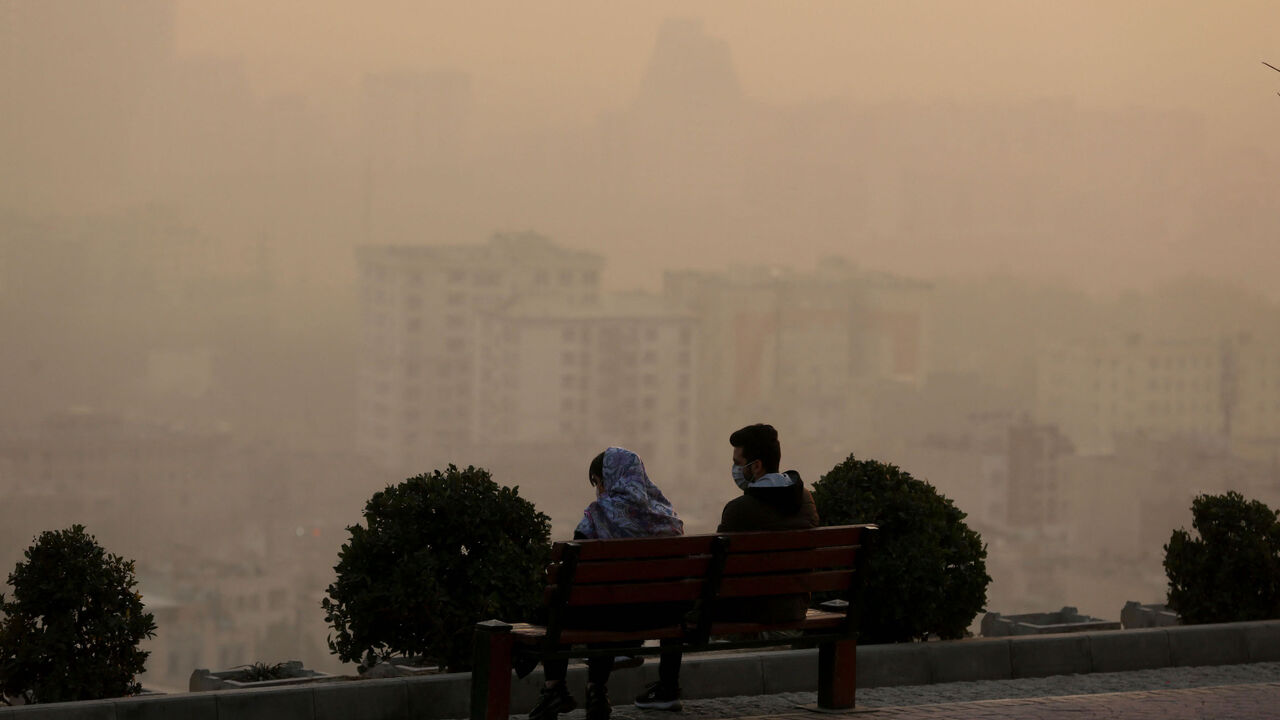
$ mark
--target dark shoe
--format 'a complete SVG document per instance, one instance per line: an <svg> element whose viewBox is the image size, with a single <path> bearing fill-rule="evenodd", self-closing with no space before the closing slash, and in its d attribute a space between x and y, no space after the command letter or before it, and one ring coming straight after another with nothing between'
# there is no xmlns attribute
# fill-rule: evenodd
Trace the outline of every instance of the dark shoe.
<svg viewBox="0 0 1280 720"><path fill-rule="evenodd" d="M569 692L565 683L561 682L550 687L543 687L538 701L528 714L528 720L555 720L558 714L570 712L578 707L576 701Z"/></svg>
<svg viewBox="0 0 1280 720"><path fill-rule="evenodd" d="M608 696L606 687L602 686L588 685L586 693L586 710L585 714L586 720L609 720L611 713L611 705Z"/></svg>
<svg viewBox="0 0 1280 720"><path fill-rule="evenodd" d="M667 687L660 682L656 682L648 685L645 692L635 698L635 706L642 709L673 711L681 711L683 706L680 697L680 689Z"/></svg>

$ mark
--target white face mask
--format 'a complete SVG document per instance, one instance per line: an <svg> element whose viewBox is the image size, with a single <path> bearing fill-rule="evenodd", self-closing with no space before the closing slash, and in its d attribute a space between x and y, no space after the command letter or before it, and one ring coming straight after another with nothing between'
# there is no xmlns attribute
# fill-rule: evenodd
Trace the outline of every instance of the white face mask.
<svg viewBox="0 0 1280 720"><path fill-rule="evenodd" d="M731 470L731 474L735 483L739 488L744 490L749 486L750 482L745 476L744 471L744 465L733 464Z"/></svg>

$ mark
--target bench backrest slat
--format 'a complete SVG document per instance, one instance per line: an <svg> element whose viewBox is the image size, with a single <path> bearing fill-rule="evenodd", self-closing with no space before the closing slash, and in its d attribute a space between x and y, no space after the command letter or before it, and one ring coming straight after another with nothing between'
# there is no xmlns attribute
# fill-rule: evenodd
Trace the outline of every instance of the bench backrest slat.
<svg viewBox="0 0 1280 720"><path fill-rule="evenodd" d="M706 574L710 560L710 556L701 555L688 557L641 560L622 560L607 562L579 562L575 575L575 584L611 582L631 582L678 578L699 578ZM548 583L554 583L556 563L548 567Z"/></svg>
<svg viewBox="0 0 1280 720"><path fill-rule="evenodd" d="M750 597L846 590L850 585L853 575L852 570L727 577L721 580L718 596L724 598Z"/></svg>
<svg viewBox="0 0 1280 720"><path fill-rule="evenodd" d="M714 537L709 535L691 535L685 536L650 538L632 538L580 541L581 547L579 561L602 560L621 558L652 558L675 557L708 554ZM552 561L559 561L563 549L563 543L557 543L553 548Z"/></svg>
<svg viewBox="0 0 1280 720"><path fill-rule="evenodd" d="M809 548L858 545L862 527L858 526L833 526L816 528L802 531L773 531L732 533L731 553L788 550Z"/></svg>
<svg viewBox="0 0 1280 720"><path fill-rule="evenodd" d="M811 570L829 568L853 568L855 561L857 548L852 546L803 550L756 553L739 553L731 546L724 570L725 576L807 569Z"/></svg>
<svg viewBox="0 0 1280 720"><path fill-rule="evenodd" d="M570 607L667 602L691 602L699 598L703 584L702 579L685 579L673 581L621 584L574 585L570 590L565 604ZM554 596L555 586L547 587L545 596L548 601Z"/></svg>

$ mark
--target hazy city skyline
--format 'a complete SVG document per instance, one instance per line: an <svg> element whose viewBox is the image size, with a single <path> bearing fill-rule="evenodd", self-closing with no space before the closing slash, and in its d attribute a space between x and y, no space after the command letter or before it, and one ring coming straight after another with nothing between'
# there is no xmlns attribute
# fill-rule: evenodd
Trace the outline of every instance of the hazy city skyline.
<svg viewBox="0 0 1280 720"><path fill-rule="evenodd" d="M787 464L812 481L850 453L899 465L955 500L991 547L991 609L1007 613L1075 605L1093 616L1115 617L1120 601L1161 599L1160 544L1188 522L1191 496L1230 489L1280 504L1280 200L1280 99L1274 7L1264 0L1204 4L1027 0L834 2L466 3L198 0L0 0L0 492L0 559L11 567L36 532L83 520L111 551L139 556L149 599L164 609L156 673L175 684L193 667L298 657L331 669L318 602L345 531L372 492L437 463L484 464L552 515L557 536L565 536L588 499L584 465L602 442L640 449L691 531L709 530L734 487L727 473L726 435L747 421L778 423Z"/></svg>

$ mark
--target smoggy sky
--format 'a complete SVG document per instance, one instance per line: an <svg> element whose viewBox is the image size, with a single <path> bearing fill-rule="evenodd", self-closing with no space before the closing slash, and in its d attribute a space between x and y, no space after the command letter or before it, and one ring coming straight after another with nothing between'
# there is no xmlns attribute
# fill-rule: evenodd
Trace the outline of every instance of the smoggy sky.
<svg viewBox="0 0 1280 720"><path fill-rule="evenodd" d="M662 19L674 16L703 18L709 33L728 42L745 94L765 102L792 103L834 98L862 101L954 99L960 101L1069 97L1087 105L1176 107L1204 114L1208 125L1242 143L1276 146L1273 130L1280 115L1280 77L1259 60L1280 64L1280 8L1267 0L1234 0L1210 6L1193 0L1154 2L995 0L952 2L911 0L778 2L427 2L387 0L356 5L336 0L227 0L216 3L182 0L178 15L178 51L242 57L259 88L265 91L314 91L356 83L361 73L405 66L458 68L473 75L477 102L496 108L523 108L528 120L589 121L602 111L624 105L633 97Z"/></svg>
<svg viewBox="0 0 1280 720"><path fill-rule="evenodd" d="M531 229L607 256L606 285L656 288L663 269L761 263L806 266L838 254L873 269L920 277L1008 271L1105 291L1136 289L1188 274L1204 274L1275 295L1280 209L1271 185L1280 168L1280 74L1262 63L1280 64L1280 10L1272 0L1125 2L1016 0L829 2L461 2L297 0L173 0L173 32L150 32L122 14L33 13L45 19L21 23L3 79L25 90L16 104L32 108L0 124L0 148L12 147L14 172L0 178L0 208L33 213L113 212L151 204L173 207L183 221L221 244L274 244L280 265L307 276L351 277L353 244L479 242L494 231ZM137 23L168 23L169 13L143 10ZM663 35L675 17L696 31ZM431 169L417 177L398 175L398 164ZM37 0L16 0L13 8L48 8ZM406 91L398 77L432 85Z"/></svg>

